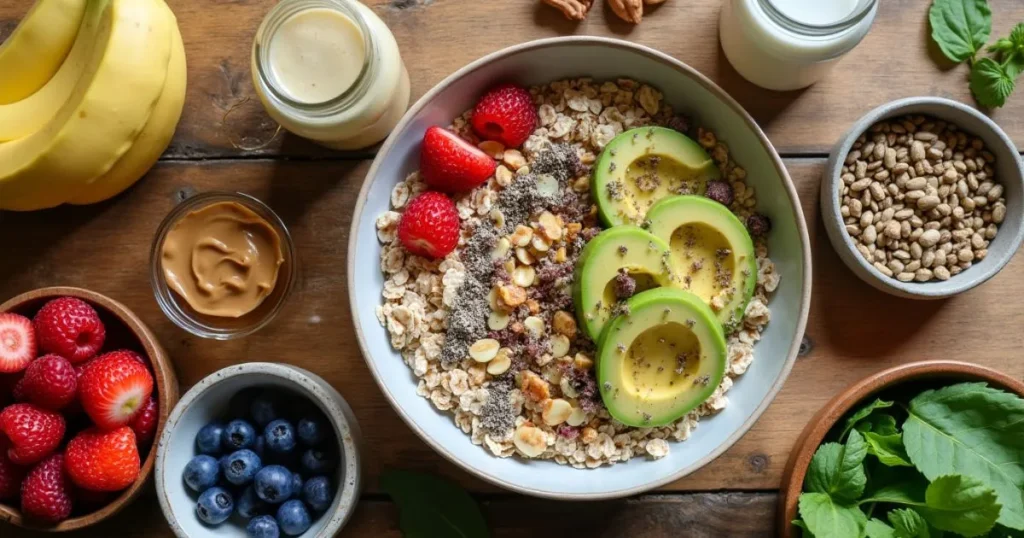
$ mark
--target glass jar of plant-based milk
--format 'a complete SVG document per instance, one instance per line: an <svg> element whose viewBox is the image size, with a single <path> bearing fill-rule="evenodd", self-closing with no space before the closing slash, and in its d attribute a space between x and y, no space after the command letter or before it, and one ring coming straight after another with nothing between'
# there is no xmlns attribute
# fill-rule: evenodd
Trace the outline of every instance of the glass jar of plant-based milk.
<svg viewBox="0 0 1024 538"><path fill-rule="evenodd" d="M877 12L878 0L725 0L720 15L720 40L724 51L731 64L743 77L757 85L772 90L791 90L806 87L822 79L841 58L855 47L869 31Z"/></svg>
<svg viewBox="0 0 1024 538"><path fill-rule="evenodd" d="M282 0L266 16L257 33L252 52L252 69L255 88L269 115L287 130L333 149L357 149L373 145L386 137L404 113L409 103L410 83L396 40L384 22L369 8L353 0Z"/></svg>

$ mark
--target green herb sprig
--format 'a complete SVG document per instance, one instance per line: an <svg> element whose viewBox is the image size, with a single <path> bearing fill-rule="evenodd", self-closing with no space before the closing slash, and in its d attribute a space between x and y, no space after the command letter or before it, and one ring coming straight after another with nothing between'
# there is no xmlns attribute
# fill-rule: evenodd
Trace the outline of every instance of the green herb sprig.
<svg viewBox="0 0 1024 538"><path fill-rule="evenodd" d="M1024 537L1024 399L979 383L964 383L922 392L904 404L878 399L851 414L844 424L833 429L834 441L821 444L811 459L798 505L800 519L793 522L807 538L935 538L956 536L998 538Z"/></svg>
<svg viewBox="0 0 1024 538"><path fill-rule="evenodd" d="M1015 88L1017 79L1024 70L1024 23L1017 24L1008 37L999 39L986 50L985 46L990 36L992 15L987 0L934 0L929 11L929 19L932 30L932 38L946 57L956 63L967 62L970 66L969 86L978 103L984 107L993 108L1002 107ZM986 51L993 55L978 57L979 53Z"/></svg>

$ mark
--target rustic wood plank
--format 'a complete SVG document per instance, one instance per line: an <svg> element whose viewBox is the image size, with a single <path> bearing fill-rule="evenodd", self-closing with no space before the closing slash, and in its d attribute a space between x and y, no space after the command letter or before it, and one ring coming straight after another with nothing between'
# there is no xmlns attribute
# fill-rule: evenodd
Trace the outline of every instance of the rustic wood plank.
<svg viewBox="0 0 1024 538"><path fill-rule="evenodd" d="M382 467L410 467L450 476L475 491L495 491L434 453L397 417L374 383L356 348L345 284L345 252L352 210L368 163L326 162L216 161L218 162L162 162L145 180L112 202L80 208L71 207L26 214L0 213L0 243L9 255L0 257L0 300L36 287L63 284L87 287L121 300L149 323L174 359L183 391L211 371L242 361L263 360L297 363L323 376L346 396L360 420L370 449L367 453L371 492L375 490L374 478ZM1024 318L1024 302L1006 299L1024 294L1024 259L1018 256L1000 275L978 289L949 300L933 302L905 301L877 292L854 277L837 258L817 217L817 186L824 164L820 158L786 161L796 182L811 232L814 257L814 295L807 334L813 350L799 360L781 394L753 429L722 457L695 474L667 486L667 490L778 489L783 466L797 434L816 410L844 387L874 371L897 364L929 358L956 358L992 366L1018 377L1024 377L1024 362L1012 360L1024 346L1024 334L1008 329L1005 321ZM259 333L238 341L218 342L203 340L184 333L160 314L148 282L148 256L154 232L182 189L246 191L274 206L291 229L301 259L301 279L280 318Z"/></svg>
<svg viewBox="0 0 1024 538"><path fill-rule="evenodd" d="M503 496L485 499L480 503L494 538L534 538L541 532L548 536L586 536L596 538L620 538L624 536L639 538L667 538L679 536L680 531L685 530L685 536L692 538L760 538L774 535L774 513L777 495L773 493L711 493L680 495L651 495L625 501L590 503L575 503L540 500L514 496ZM164 522L156 499L152 496L139 499L129 510L83 533L92 536L116 536L120 538L172 538L173 534ZM362 501L352 519L339 536L343 538L400 538L397 507L385 498L374 497ZM53 536L45 533L0 527L5 537L22 538Z"/></svg>
<svg viewBox="0 0 1024 538"><path fill-rule="evenodd" d="M397 37L411 75L414 99L464 64L503 47L538 38L574 34L617 37L657 48L701 70L739 100L757 119L782 154L823 154L858 117L877 105L895 98L923 94L944 96L973 104L966 83L966 68L935 63L940 54L930 42L925 1L883 1L874 27L864 42L844 60L829 78L808 90L782 93L764 91L743 80L728 64L717 41L717 19L720 2L671 1L658 8L635 28L620 21L601 3L582 24L567 22L558 12L533 0L500 1L460 0L368 0L368 4L387 22ZM188 54L189 86L183 119L167 155L171 158L202 158L232 156L323 156L332 154L297 137L282 134L260 150L242 150L235 146L253 147L272 139L277 128L254 97L249 67L251 42L261 19L275 1L197 2L193 0L168 0L180 22ZM993 115L1020 146L1024 145L1024 97L1014 96L1007 107ZM1024 4L1016 0L990 0L996 21L993 36L1002 35L1024 18ZM9 30L34 0L16 0L0 3L0 38ZM366 157L365 152L349 156Z"/></svg>

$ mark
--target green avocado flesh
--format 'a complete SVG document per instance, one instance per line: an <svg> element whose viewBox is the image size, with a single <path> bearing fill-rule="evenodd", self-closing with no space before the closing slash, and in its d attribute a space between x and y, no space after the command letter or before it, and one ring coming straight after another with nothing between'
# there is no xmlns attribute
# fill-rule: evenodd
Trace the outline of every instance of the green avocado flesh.
<svg viewBox="0 0 1024 538"><path fill-rule="evenodd" d="M621 269L625 269L637 283L637 291L653 287L674 285L676 277L667 243L638 227L626 225L604 230L586 244L577 263L573 287L573 299L579 324L596 343L605 325L619 301L615 292L615 279Z"/></svg>
<svg viewBox="0 0 1024 538"><path fill-rule="evenodd" d="M676 194L703 194L707 181L720 178L719 168L699 144L682 133L664 127L642 127L623 132L606 145L596 162L591 180L591 191L596 201L601 219L607 227L625 224L641 224L651 206L662 198Z"/></svg>
<svg viewBox="0 0 1024 538"><path fill-rule="evenodd" d="M754 292L757 276L757 266L753 242L743 223L726 207L710 199L697 196L673 196L665 198L653 205L647 214L650 233L669 243L679 278L679 287L696 295L712 308L723 325L729 326L742 320L746 307Z"/></svg>
<svg viewBox="0 0 1024 538"><path fill-rule="evenodd" d="M726 341L720 324L712 311L700 298L688 292L672 288L658 288L639 293L628 300L629 313L617 316L609 321L599 346L596 364L598 380L602 399L611 416L624 424L639 427L657 427L675 421L707 400L723 379L726 366Z"/></svg>

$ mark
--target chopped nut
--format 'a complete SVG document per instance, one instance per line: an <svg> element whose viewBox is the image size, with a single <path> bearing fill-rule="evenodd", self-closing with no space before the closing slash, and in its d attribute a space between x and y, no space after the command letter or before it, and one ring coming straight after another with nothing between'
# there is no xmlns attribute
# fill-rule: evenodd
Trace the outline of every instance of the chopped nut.
<svg viewBox="0 0 1024 538"><path fill-rule="evenodd" d="M573 315L563 310L559 310L554 313L552 320L552 327L555 333L564 335L570 339L575 337L577 330L577 325Z"/></svg>
<svg viewBox="0 0 1024 538"><path fill-rule="evenodd" d="M560 398L546 400L541 404L542 412L542 416L544 423L550 426L556 426L566 421L572 413L572 405L567 401Z"/></svg>
<svg viewBox="0 0 1024 538"><path fill-rule="evenodd" d="M524 247L516 247L515 252L516 258L522 263L526 265L531 265L536 262L536 258Z"/></svg>
<svg viewBox="0 0 1024 538"><path fill-rule="evenodd" d="M486 372L494 376L504 374L511 367L511 351L507 348L501 348L494 358L486 364Z"/></svg>
<svg viewBox="0 0 1024 538"><path fill-rule="evenodd" d="M593 428L588 426L583 429L580 436L580 441L586 444L591 443L597 439L597 431Z"/></svg>
<svg viewBox="0 0 1024 538"><path fill-rule="evenodd" d="M496 339L487 338L485 339L480 339L470 346L469 351L470 357L477 362L484 363L488 362L495 358L500 347L500 343Z"/></svg>
<svg viewBox="0 0 1024 538"><path fill-rule="evenodd" d="M543 379L532 371L527 370L522 372L521 377L521 384L520 389L524 395L534 401L540 402L550 397L550 388L548 382Z"/></svg>
<svg viewBox="0 0 1024 538"><path fill-rule="evenodd" d="M498 288L498 297L504 304L510 307L515 307L526 302L527 295L524 289L515 285L503 285Z"/></svg>
<svg viewBox="0 0 1024 538"><path fill-rule="evenodd" d="M537 338L544 334L545 328L543 320L536 316L529 316L522 322L528 332L536 338Z"/></svg>
<svg viewBox="0 0 1024 538"><path fill-rule="evenodd" d="M543 235L539 234L535 234L532 239L530 245L536 252L541 253L547 252L550 248L550 240Z"/></svg>
<svg viewBox="0 0 1024 538"><path fill-rule="evenodd" d="M580 370L590 370L594 364L592 359L586 356L581 353L577 353L574 359L574 367Z"/></svg>
<svg viewBox="0 0 1024 538"><path fill-rule="evenodd" d="M570 340L564 335L558 334L551 337L551 351L554 358L559 358L565 356L568 352L570 348Z"/></svg>
<svg viewBox="0 0 1024 538"><path fill-rule="evenodd" d="M554 263L563 263L567 261L567 257L566 248L563 246L557 249L554 256Z"/></svg>
<svg viewBox="0 0 1024 538"><path fill-rule="evenodd" d="M540 306L539 302L534 299L528 299L525 304L532 315L533 314L538 314L540 311Z"/></svg>
<svg viewBox="0 0 1024 538"><path fill-rule="evenodd" d="M512 170L517 170L527 164L526 159L520 151L515 149L505 149L502 159L505 164ZM589 4L589 1L585 2Z"/></svg>
<svg viewBox="0 0 1024 538"><path fill-rule="evenodd" d="M478 147L496 160L500 161L502 160L505 149L504 145L499 142L487 140L489 141L484 141L478 144Z"/></svg>
<svg viewBox="0 0 1024 538"><path fill-rule="evenodd" d="M567 397L574 398L578 396L578 394L567 376L563 376L559 384L562 394Z"/></svg>
<svg viewBox="0 0 1024 538"><path fill-rule="evenodd" d="M491 311L488 317L488 328L491 330L498 331L506 328L510 321L510 315L505 312L494 310L496 311Z"/></svg>
<svg viewBox="0 0 1024 538"><path fill-rule="evenodd" d="M532 286L534 282L536 274L535 270L529 264L516 267L511 276L513 284L520 287L525 288Z"/></svg>
<svg viewBox="0 0 1024 538"><path fill-rule="evenodd" d="M539 216L538 221L543 230L545 236L552 241L559 240L562 236L562 225L559 223L557 218L552 213L545 211Z"/></svg>
<svg viewBox="0 0 1024 538"><path fill-rule="evenodd" d="M574 407L571 413L566 421L567 424L574 427L579 426L586 422L586 412L578 407Z"/></svg>
<svg viewBox="0 0 1024 538"><path fill-rule="evenodd" d="M641 22L643 11L643 0L607 0L607 4L618 17L627 22L637 24Z"/></svg>
<svg viewBox="0 0 1024 538"><path fill-rule="evenodd" d="M517 449L526 457L533 458L542 455L547 447L544 433L538 428L524 423L515 430L513 437L513 442Z"/></svg>
<svg viewBox="0 0 1024 538"><path fill-rule="evenodd" d="M513 233L509 238L512 244L518 247L525 247L529 245L533 235L533 229L527 226L521 225L517 225Z"/></svg>
<svg viewBox="0 0 1024 538"><path fill-rule="evenodd" d="M571 222L565 225L566 231L566 240L570 241L574 240L576 236L582 229L582 224L577 222Z"/></svg>
<svg viewBox="0 0 1024 538"><path fill-rule="evenodd" d="M494 248L491 253L491 257L493 260L497 260L505 258L508 254L511 247L509 240L505 238L500 238L496 243Z"/></svg>

